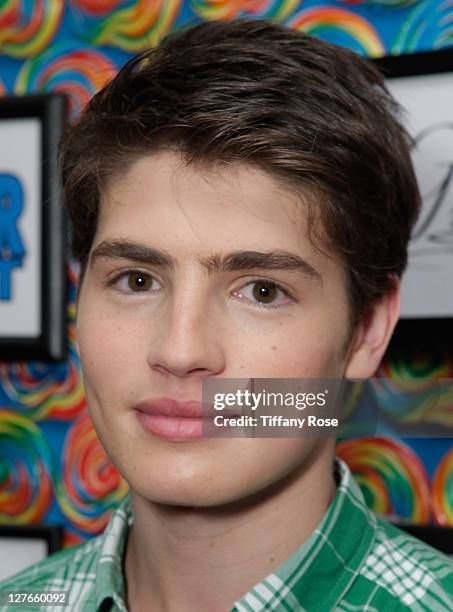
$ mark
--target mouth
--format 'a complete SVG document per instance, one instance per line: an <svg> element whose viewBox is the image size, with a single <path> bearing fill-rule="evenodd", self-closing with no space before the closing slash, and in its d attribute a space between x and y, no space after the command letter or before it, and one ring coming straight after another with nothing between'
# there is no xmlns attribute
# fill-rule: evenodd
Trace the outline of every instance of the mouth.
<svg viewBox="0 0 453 612"><path fill-rule="evenodd" d="M150 414L137 410L137 415L144 428L149 432L161 438L174 441L184 441L200 439L206 437L206 429L213 425L213 417L199 418L169 416L158 414Z"/></svg>
<svg viewBox="0 0 453 612"><path fill-rule="evenodd" d="M183 441L198 440L208 436L215 431L214 417L222 413L210 404L194 400L188 401L179 401L173 398L164 397L155 399L144 400L134 406L138 418L144 428L150 433L161 438L172 441ZM231 417L235 416L232 410Z"/></svg>
<svg viewBox="0 0 453 612"><path fill-rule="evenodd" d="M183 401L171 398L163 397L152 399L144 400L135 405L136 409L146 414L155 415L161 415L169 417L194 418L200 418L212 416L218 413L212 405L195 400Z"/></svg>
<svg viewBox="0 0 453 612"><path fill-rule="evenodd" d="M196 440L205 437L213 423L213 417L219 413L212 405L194 400L188 401L181 401L166 397L141 401L134 406L138 418L142 425L148 432L166 440L177 442Z"/></svg>

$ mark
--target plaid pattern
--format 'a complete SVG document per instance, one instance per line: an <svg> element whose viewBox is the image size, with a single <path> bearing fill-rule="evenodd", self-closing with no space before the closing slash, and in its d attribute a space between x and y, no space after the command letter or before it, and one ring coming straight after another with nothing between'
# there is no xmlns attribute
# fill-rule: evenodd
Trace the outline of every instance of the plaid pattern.
<svg viewBox="0 0 453 612"><path fill-rule="evenodd" d="M276 570L253 588L232 606L232 612L285 611L329 612L336 611L353 612L389 612L409 609L415 612L451 612L453 608L453 562L446 556L376 517L367 507L359 487L345 464L337 459L336 466L339 476L337 495L317 528L301 547ZM128 612L124 599L125 587L121 564L127 533L133 521L128 495L113 514L103 534L83 544L59 552L12 577L0 585L0 591L13 592L69 590L69 609L73 612ZM17 605L0 607L8 611L31 610L30 603L25 609ZM35 610L61 612L64 607L36 607Z"/></svg>

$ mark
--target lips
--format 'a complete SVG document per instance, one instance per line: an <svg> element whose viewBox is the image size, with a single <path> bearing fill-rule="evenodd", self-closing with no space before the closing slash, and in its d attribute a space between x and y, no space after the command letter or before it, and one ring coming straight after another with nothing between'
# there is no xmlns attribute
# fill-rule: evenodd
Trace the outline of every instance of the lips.
<svg viewBox="0 0 453 612"><path fill-rule="evenodd" d="M155 436L170 441L178 442L189 441L195 441L207 436L211 437L217 433L214 424L214 417L219 415L220 411L214 409L213 405L194 400L188 401L181 401L171 398L163 397L161 398L149 399L141 401L134 406L137 417L144 429ZM236 408L232 411L229 407L228 413L230 417L240 413Z"/></svg>
<svg viewBox="0 0 453 612"><path fill-rule="evenodd" d="M175 399L165 398L148 399L138 403L135 408L138 419L146 430L154 435L167 440L177 442L198 440L207 434L213 422L213 416L219 414L212 405L197 401L179 401Z"/></svg>
<svg viewBox="0 0 453 612"><path fill-rule="evenodd" d="M211 404L194 400L188 401L181 401L171 398L161 397L163 398L150 399L142 401L134 406L135 409L146 414L153 415L160 415L169 417L190 418L211 418L219 414L219 411L215 410Z"/></svg>

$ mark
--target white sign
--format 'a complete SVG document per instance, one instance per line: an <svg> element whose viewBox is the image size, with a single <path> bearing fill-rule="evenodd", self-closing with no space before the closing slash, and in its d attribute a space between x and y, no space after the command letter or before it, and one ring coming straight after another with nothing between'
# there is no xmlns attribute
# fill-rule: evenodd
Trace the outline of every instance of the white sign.
<svg viewBox="0 0 453 612"><path fill-rule="evenodd" d="M41 145L41 123L38 118L0 119L0 337L38 337L41 332L41 248Z"/></svg>
<svg viewBox="0 0 453 612"><path fill-rule="evenodd" d="M407 128L416 141L413 158L423 202L422 212L413 233L409 251L409 265L403 277L402 288L402 318L412 318L453 317L453 72L446 73L394 78L387 81L388 89L407 111Z"/></svg>

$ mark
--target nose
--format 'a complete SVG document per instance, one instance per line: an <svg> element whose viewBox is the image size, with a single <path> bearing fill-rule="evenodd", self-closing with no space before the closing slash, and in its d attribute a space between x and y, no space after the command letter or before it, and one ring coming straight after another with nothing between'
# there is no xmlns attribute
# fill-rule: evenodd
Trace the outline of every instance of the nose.
<svg viewBox="0 0 453 612"><path fill-rule="evenodd" d="M196 377L205 377L221 373L225 366L224 351L222 345L222 333L220 329L220 322L205 298L195 295L197 291L193 288L187 291L175 294L162 309L158 324L159 328L150 345L148 355L148 363L152 370L168 376L172 375L180 378L189 376Z"/></svg>

